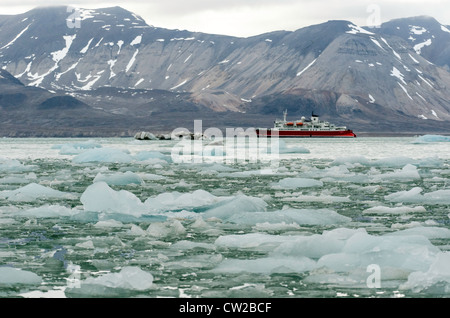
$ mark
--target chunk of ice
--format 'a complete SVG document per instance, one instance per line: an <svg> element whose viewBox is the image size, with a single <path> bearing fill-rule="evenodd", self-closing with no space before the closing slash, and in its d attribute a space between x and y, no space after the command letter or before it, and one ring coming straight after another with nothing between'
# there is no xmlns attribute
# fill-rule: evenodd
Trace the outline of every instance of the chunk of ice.
<svg viewBox="0 0 450 318"><path fill-rule="evenodd" d="M159 159L170 163L171 161L172 163L172 158L169 156L162 153L158 151L143 151L138 153L133 157L138 161L147 161L155 159Z"/></svg>
<svg viewBox="0 0 450 318"><path fill-rule="evenodd" d="M226 259L215 268L212 271L216 273L255 273L262 274L285 273L300 273L309 271L315 268L316 262L306 257L285 257L281 258L277 257L268 257L264 258L244 260L240 259Z"/></svg>
<svg viewBox="0 0 450 318"><path fill-rule="evenodd" d="M81 282L81 288L85 289L87 285L96 285L113 288L142 291L150 289L152 287L154 278L152 274L148 272L144 271L138 267L134 266L127 266L122 268L120 272L116 273L110 273L96 277L89 277Z"/></svg>
<svg viewBox="0 0 450 318"><path fill-rule="evenodd" d="M36 274L32 272L15 268L9 267L0 267L0 286L3 285L13 286L16 285L40 285L43 279Z"/></svg>
<svg viewBox="0 0 450 318"><path fill-rule="evenodd" d="M428 226L417 226L411 228L398 231L386 234L387 235L397 236L400 235L419 235L427 237L429 239L449 239L450 237L450 230L446 228L440 227L431 226L427 227Z"/></svg>
<svg viewBox="0 0 450 318"><path fill-rule="evenodd" d="M274 187L278 188L293 189L297 188L316 187L321 187L323 186L323 182L318 180L303 178L294 178L288 177L290 178L285 178L279 181L278 183L274 184Z"/></svg>
<svg viewBox="0 0 450 318"><path fill-rule="evenodd" d="M413 203L444 204L450 204L450 190L439 190L432 192L426 193L422 195L423 189L419 187L415 187L408 191L401 191L385 196L385 199L394 202Z"/></svg>
<svg viewBox="0 0 450 318"><path fill-rule="evenodd" d="M128 214L140 217L145 210L145 206L140 199L130 192L125 190L116 191L109 187L106 182L100 181L91 185L85 190L80 199L83 205L85 211L113 213Z"/></svg>
<svg viewBox="0 0 450 318"><path fill-rule="evenodd" d="M255 225L258 223L269 223L274 224L282 222L295 223L301 225L326 225L341 224L350 222L351 218L341 215L334 211L327 209L288 209L284 210L280 210L271 212L242 212L231 215L227 221L242 224Z"/></svg>
<svg viewBox="0 0 450 318"><path fill-rule="evenodd" d="M99 144L91 140L86 141L78 143L58 144L53 146L52 149L60 149L59 154L64 155L76 155L81 153L88 149L102 148L102 145Z"/></svg>
<svg viewBox="0 0 450 318"><path fill-rule="evenodd" d="M120 163L129 163L133 161L133 157L125 151L117 149L107 148L99 148L95 149L90 149L74 157L73 160L74 163L82 163L97 162Z"/></svg>
<svg viewBox="0 0 450 318"><path fill-rule="evenodd" d="M0 192L0 198L6 199L10 201L29 202L37 200L54 199L75 199L76 197L72 194L63 192L34 183L32 183L25 186L15 190L5 190Z"/></svg>
<svg viewBox="0 0 450 318"><path fill-rule="evenodd" d="M379 206L375 206L375 207L370 208L363 211L363 214L398 214L415 213L419 213L426 212L426 210L423 206L411 207L406 206L392 207Z"/></svg>
<svg viewBox="0 0 450 318"><path fill-rule="evenodd" d="M199 189L191 193L167 192L160 194L155 197L148 198L144 203L150 210L155 211L165 211L181 209L190 209L199 207L212 205L228 198L224 198L215 196L208 192L204 190Z"/></svg>
<svg viewBox="0 0 450 318"><path fill-rule="evenodd" d="M267 204L264 200L259 198L243 195L239 195L230 199L224 200L212 206L212 207L203 213L205 218L215 217L221 219L227 219L236 214L241 214L247 212L265 211Z"/></svg>
<svg viewBox="0 0 450 318"><path fill-rule="evenodd" d="M178 236L185 234L186 231L184 227L181 223L180 221L174 219L167 222L155 222L150 224L146 231L149 235L160 239L172 236L180 237Z"/></svg>
<svg viewBox="0 0 450 318"><path fill-rule="evenodd" d="M128 171L124 173L118 173L110 175L105 175L101 173L98 173L94 179L93 182L98 182L103 181L110 185L121 185L136 184L140 185L143 184L143 179L138 175L130 171Z"/></svg>
<svg viewBox="0 0 450 318"><path fill-rule="evenodd" d="M22 164L22 163L15 159L4 158L0 158L0 172L6 172L13 173L20 172L31 171L36 169L36 166L31 166Z"/></svg>
<svg viewBox="0 0 450 318"><path fill-rule="evenodd" d="M424 143L445 142L450 142L450 136L436 135L424 135L416 138L411 142L419 144Z"/></svg>
<svg viewBox="0 0 450 318"><path fill-rule="evenodd" d="M408 281L400 286L402 290L406 289L410 289L416 292L420 292L429 289L434 286L440 285L444 284L444 287L439 287L440 291L437 291L441 294L443 293L447 294L450 290L450 252L443 252L439 253L435 260L427 270L422 271L418 271L411 273L408 277Z"/></svg>
<svg viewBox="0 0 450 318"><path fill-rule="evenodd" d="M400 171L396 171L378 175L373 176L371 179L376 182L381 182L404 181L417 180L421 179L416 166L410 164L406 164Z"/></svg>
<svg viewBox="0 0 450 318"><path fill-rule="evenodd" d="M33 208L23 211L19 213L20 215L39 218L51 218L69 216L69 217L79 213L79 211L62 206L56 205L43 205L45 206L34 208Z"/></svg>

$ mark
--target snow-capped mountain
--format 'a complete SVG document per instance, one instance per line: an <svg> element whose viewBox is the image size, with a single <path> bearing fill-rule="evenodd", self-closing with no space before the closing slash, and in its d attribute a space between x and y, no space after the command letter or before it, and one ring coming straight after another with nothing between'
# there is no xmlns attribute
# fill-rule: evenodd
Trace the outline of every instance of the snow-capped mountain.
<svg viewBox="0 0 450 318"><path fill-rule="evenodd" d="M279 31L245 38L163 29L149 25L140 17L119 7L92 10L52 7L35 9L20 15L0 16L0 66L26 85L69 94L84 104L117 115L133 116L138 108L141 114L163 111L162 99L155 103L163 91L169 105L187 105L193 117L196 112L211 115L207 110L237 113L227 124L246 124L252 126L261 124L254 121L254 114L270 117L269 123L287 107L291 115L306 115L312 111L318 112L325 118L368 131L375 131L382 125L383 129L398 131L405 127L402 123L412 124L411 131L434 129L447 131L450 117L450 74L447 70L449 64L450 28L430 18L416 18L395 20L373 29L360 27L348 21L331 21L293 31Z"/></svg>
<svg viewBox="0 0 450 318"><path fill-rule="evenodd" d="M421 55L429 61L450 71L450 26L444 25L440 23L434 18L427 16L419 16L419 17L396 19L386 23L382 24L380 28L377 32L383 34L397 36L402 38L407 41L417 54Z"/></svg>

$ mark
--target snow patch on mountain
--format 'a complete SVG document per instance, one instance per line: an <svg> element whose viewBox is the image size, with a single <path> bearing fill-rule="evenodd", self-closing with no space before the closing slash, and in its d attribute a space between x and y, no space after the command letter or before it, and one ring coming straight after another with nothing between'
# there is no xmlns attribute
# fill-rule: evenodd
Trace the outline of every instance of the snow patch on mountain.
<svg viewBox="0 0 450 318"><path fill-rule="evenodd" d="M418 64L421 63L416 59L410 54L408 54L413 61Z"/></svg>
<svg viewBox="0 0 450 318"><path fill-rule="evenodd" d="M421 35L426 32L428 32L426 31L428 30L423 27L410 25L410 32L413 34L417 35Z"/></svg>
<svg viewBox="0 0 450 318"><path fill-rule="evenodd" d="M409 94L406 88L398 82L397 82L398 84L409 98L412 100L414 99L409 95Z"/></svg>
<svg viewBox="0 0 450 318"><path fill-rule="evenodd" d="M302 70L299 72L298 72L296 76L298 77L300 76L307 70L315 63L317 59L314 59L311 63Z"/></svg>
<svg viewBox="0 0 450 318"><path fill-rule="evenodd" d="M366 30L361 27L357 26L353 24L349 24L348 26L351 30L346 32L346 33L351 34L364 34L373 35L375 34Z"/></svg>
<svg viewBox="0 0 450 318"><path fill-rule="evenodd" d="M415 49L416 53L420 55L421 54L421 50L426 46L430 46L432 44L432 40L430 39L427 40L414 46L414 51Z"/></svg>
<svg viewBox="0 0 450 318"><path fill-rule="evenodd" d="M88 50L92 41L95 39L93 38L92 37L85 47L81 50L80 49L80 53L85 54Z"/></svg>
<svg viewBox="0 0 450 318"><path fill-rule="evenodd" d="M383 50L384 50L384 49L379 42L379 41L372 37L369 39L371 39L373 43L374 43Z"/></svg>
<svg viewBox="0 0 450 318"><path fill-rule="evenodd" d="M6 48L10 46L19 38L27 31L31 24L31 23L21 31L14 39L4 46L0 48L0 50Z"/></svg>
<svg viewBox="0 0 450 318"><path fill-rule="evenodd" d="M114 65L116 64L117 60L110 60L106 63L110 66L110 75L109 79L110 79L116 76L115 72L113 70Z"/></svg>
<svg viewBox="0 0 450 318"><path fill-rule="evenodd" d="M144 82L144 80L146 79L142 78L137 81L139 82L135 82L137 83L133 86L136 87L143 82Z"/></svg>
<svg viewBox="0 0 450 318"><path fill-rule="evenodd" d="M117 43L117 44L119 48L119 49L117 53L119 56L122 47L124 43L124 41L123 40L119 40Z"/></svg>
<svg viewBox="0 0 450 318"><path fill-rule="evenodd" d="M132 46L136 45L141 44L142 40L142 35L140 35L136 37L130 44Z"/></svg>
<svg viewBox="0 0 450 318"><path fill-rule="evenodd" d="M441 30L445 32L450 33L450 30L446 27L443 25L441 25Z"/></svg>
<svg viewBox="0 0 450 318"><path fill-rule="evenodd" d="M73 42L76 37L76 33L75 35L69 36L63 36L63 37L65 41L65 46L62 50L56 51L51 53L53 60L57 63L66 57L67 54Z"/></svg>
<svg viewBox="0 0 450 318"><path fill-rule="evenodd" d="M187 83L187 80L184 80L184 81L177 85L171 88L171 90L174 90L178 88Z"/></svg>
<svg viewBox="0 0 450 318"><path fill-rule="evenodd" d="M137 49L132 57L129 62L127 66L125 71L128 72L131 68L135 62L137 54L139 53L139 49Z"/></svg>
<svg viewBox="0 0 450 318"><path fill-rule="evenodd" d="M393 67L393 70L392 70L390 75L395 77L399 79L401 81L406 85L407 85L407 84L404 79L404 75L395 67Z"/></svg>

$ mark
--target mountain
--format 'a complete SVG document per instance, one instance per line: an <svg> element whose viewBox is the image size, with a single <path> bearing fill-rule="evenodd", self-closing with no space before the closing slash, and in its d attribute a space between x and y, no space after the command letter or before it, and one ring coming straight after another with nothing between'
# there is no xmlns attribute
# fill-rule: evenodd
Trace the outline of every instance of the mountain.
<svg viewBox="0 0 450 318"><path fill-rule="evenodd" d="M400 37L409 43L416 53L421 55L429 61L450 71L450 26L443 25L433 18L428 16L419 16L410 18L396 19L382 24L380 28L375 32L382 34Z"/></svg>
<svg viewBox="0 0 450 318"><path fill-rule="evenodd" d="M336 124L345 124L357 131L367 132L450 133L450 80L448 50L450 43L448 28L431 18L423 17L394 20L374 29L358 27L349 21L330 21L293 31L278 31L247 38L234 37L160 28L149 25L137 15L119 7L90 10L84 9L70 10L66 7L48 7L35 9L20 15L0 16L0 66L23 83L22 89L43 89L49 94L61 96L36 106L40 112L82 108L97 112L93 118L100 122L102 113L110 124L110 131L125 135L131 129L146 128L170 131L195 119L203 119L214 127L241 126L252 127L269 125L288 108L288 116L307 115L313 111ZM14 103L22 102L18 96Z"/></svg>

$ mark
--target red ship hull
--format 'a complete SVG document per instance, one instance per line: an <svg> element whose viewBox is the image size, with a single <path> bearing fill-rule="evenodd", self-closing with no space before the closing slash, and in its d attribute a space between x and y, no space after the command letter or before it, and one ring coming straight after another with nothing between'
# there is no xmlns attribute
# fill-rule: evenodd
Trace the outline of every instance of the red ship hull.
<svg viewBox="0 0 450 318"><path fill-rule="evenodd" d="M326 138L353 138L357 135L351 130L324 131L311 131L289 130L276 130L273 135L282 138L321 138L319 137ZM256 129L256 133L258 137L272 137L272 130L270 129L264 130L266 129Z"/></svg>

